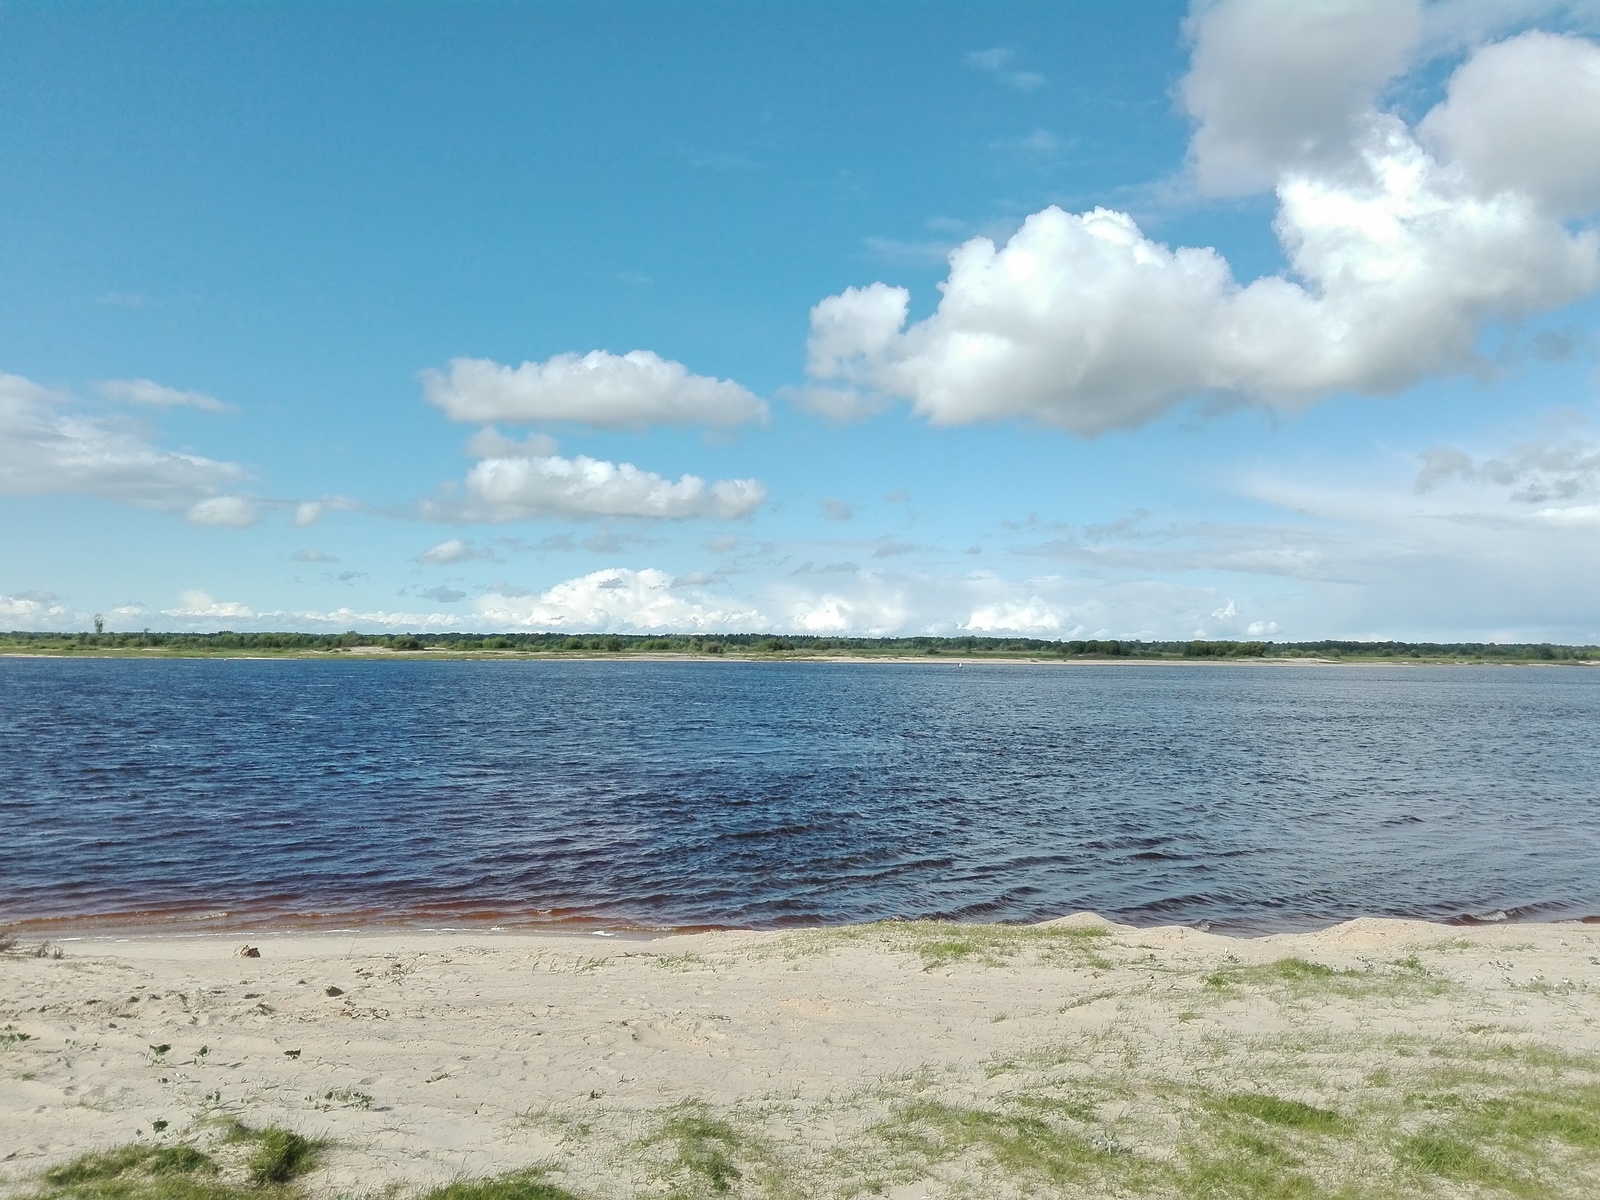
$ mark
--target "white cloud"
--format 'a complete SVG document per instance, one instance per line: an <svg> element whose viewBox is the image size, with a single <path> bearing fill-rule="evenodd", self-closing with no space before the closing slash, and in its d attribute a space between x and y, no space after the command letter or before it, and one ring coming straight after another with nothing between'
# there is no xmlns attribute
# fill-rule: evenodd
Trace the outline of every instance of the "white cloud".
<svg viewBox="0 0 1600 1200"><path fill-rule="evenodd" d="M466 475L464 499L424 502L422 514L430 519L501 522L544 516L583 516L673 518L716 517L732 519L749 515L767 498L765 488L755 479L729 479L711 483L688 473L674 481L625 463L619 464L582 456L573 457L489 457L475 464Z"/></svg>
<svg viewBox="0 0 1600 1200"><path fill-rule="evenodd" d="M59 628L65 625L82 624L78 617L52 593L23 593L18 595L0 594L0 621L7 621L11 629L38 630Z"/></svg>
<svg viewBox="0 0 1600 1200"><path fill-rule="evenodd" d="M290 556L291 561L307 563L336 563L340 561L337 557L331 556L317 548L294 551Z"/></svg>
<svg viewBox="0 0 1600 1200"><path fill-rule="evenodd" d="M473 546L470 542L457 538L453 538L440 543L423 552L417 561L431 565L451 565L475 559L495 559L493 550Z"/></svg>
<svg viewBox="0 0 1600 1200"><path fill-rule="evenodd" d="M990 635L1012 634L1016 635L1053 638L1061 636L1065 619L1061 613L1036 597L1023 600L1008 600L983 606L973 611L962 627L965 631Z"/></svg>
<svg viewBox="0 0 1600 1200"><path fill-rule="evenodd" d="M1246 629L1246 636L1253 638L1269 637L1279 632L1279 624L1274 621L1258 621L1250 622Z"/></svg>
<svg viewBox="0 0 1600 1200"><path fill-rule="evenodd" d="M470 456L482 458L547 457L556 454L559 444L553 437L535 432L520 440L506 437L491 425L477 432L467 443L465 449Z"/></svg>
<svg viewBox="0 0 1600 1200"><path fill-rule="evenodd" d="M756 609L720 600L691 588L675 587L674 577L661 570L610 568L565 581L531 598L489 593L474 603L479 616L492 625L556 630L563 629L590 632L669 631L684 632L734 632L766 629L767 621Z"/></svg>
<svg viewBox="0 0 1600 1200"><path fill-rule="evenodd" d="M1282 0L1225 0L1197 6L1186 27L1194 45L1190 70L1179 87L1183 102L1198 124L1189 152L1201 188L1218 193L1248 192L1273 186L1284 171L1342 164L1364 132L1371 106L1380 88L1403 70L1423 34L1422 0L1322 0L1312 3L1286 3Z"/></svg>
<svg viewBox="0 0 1600 1200"><path fill-rule="evenodd" d="M181 592L179 606L171 609L162 610L162 615L175 618L192 619L203 619L250 620L256 618L258 614L246 604L228 601L216 601L207 591L195 589Z"/></svg>
<svg viewBox="0 0 1600 1200"><path fill-rule="evenodd" d="M164 450L147 441L141 428L130 421L84 415L69 410L70 397L50 391L19 376L0 374L0 494L87 494L151 509L179 512L241 480L245 471L235 464Z"/></svg>
<svg viewBox="0 0 1600 1200"><path fill-rule="evenodd" d="M1480 50L1450 80L1447 99L1424 118L1419 132L1459 166L1484 196L1510 191L1524 192L1556 216L1584 215L1600 206L1600 48L1584 39L1532 32Z"/></svg>
<svg viewBox="0 0 1600 1200"><path fill-rule="evenodd" d="M846 521L851 519L855 514L854 506L845 501L831 497L824 497L821 502L822 513L825 518L832 521Z"/></svg>
<svg viewBox="0 0 1600 1200"><path fill-rule="evenodd" d="M1275 172L1279 209L1275 227L1295 277L1270 276L1242 286L1213 248L1169 248L1146 237L1129 215L1102 208L1074 215L1053 207L1032 215L1002 248L980 236L955 249L936 312L908 326L909 292L880 282L825 298L812 311L808 372L842 397L902 396L935 425L1024 417L1088 435L1147 422L1198 393L1291 408L1334 392L1393 393L1432 373L1469 369L1485 323L1515 320L1571 302L1600 286L1600 235L1569 231L1554 214L1598 178L1600 98L1587 81L1596 48L1569 38L1522 39L1480 51L1456 72L1459 87L1426 127L1443 146L1478 113L1520 112L1516 103L1494 99L1547 60L1556 62L1537 91L1546 109L1565 104L1583 113L1538 122L1540 151L1570 150L1561 167L1521 166L1491 121L1476 170L1429 155L1401 120L1368 107L1369 94L1418 35L1403 3L1290 5L1264 0L1226 0L1203 11L1195 70L1205 120L1196 135L1197 162L1227 152ZM1328 60L1307 74L1305 111L1255 112L1294 80L1267 61L1288 30L1326 19L1335 22L1328 45L1303 51Z"/></svg>
<svg viewBox="0 0 1600 1200"><path fill-rule="evenodd" d="M1014 50L1002 47L972 52L966 56L966 62L971 67L991 74L1008 85L1024 92L1033 92L1048 82L1042 74L1032 71L1010 69L1015 57Z"/></svg>
<svg viewBox="0 0 1600 1200"><path fill-rule="evenodd" d="M363 505L359 502L341 495L329 495L316 500L307 500L294 503L290 523L297 528L306 528L316 524L330 511L349 511L362 509Z"/></svg>
<svg viewBox="0 0 1600 1200"><path fill-rule="evenodd" d="M422 375L426 397L454 420L480 422L532 422L569 421L600 428L703 424L726 427L765 418L766 403L735 382L691 374L685 366L640 349L620 356L597 350L582 356L562 353L542 363L526 362L515 368L482 359L452 359L447 373L429 370Z"/></svg>
<svg viewBox="0 0 1600 1200"><path fill-rule="evenodd" d="M836 423L845 424L864 420L886 409L890 401L881 394L859 391L852 388L812 387L780 388L779 395L803 411Z"/></svg>
<svg viewBox="0 0 1600 1200"><path fill-rule="evenodd" d="M179 390L157 384L147 379L112 380L101 383L98 389L103 396L114 401L159 408L187 407L214 412L230 411L230 406L205 393Z"/></svg>
<svg viewBox="0 0 1600 1200"><path fill-rule="evenodd" d="M223 495L208 498L197 502L188 509L185 519L194 524L221 527L244 528L254 525L259 519L258 507L249 500L237 496Z"/></svg>

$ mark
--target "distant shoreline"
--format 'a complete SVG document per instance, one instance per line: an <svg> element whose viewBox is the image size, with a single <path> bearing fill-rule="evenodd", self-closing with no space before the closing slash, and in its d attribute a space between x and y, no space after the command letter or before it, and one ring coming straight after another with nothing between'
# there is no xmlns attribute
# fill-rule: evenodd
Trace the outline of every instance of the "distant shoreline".
<svg viewBox="0 0 1600 1200"><path fill-rule="evenodd" d="M1333 658L1306 654L1246 656L1190 657L1178 655L1047 657L1021 654L937 655L784 652L772 653L706 653L643 651L598 652L590 651L450 650L442 649L405 650L364 646L338 650L239 651L96 648L55 651L31 650L0 650L0 659L199 660L346 662L350 661L523 662L638 662L872 664L943 666L1013 665L1059 667L1133 666L1234 667L1335 666L1360 665L1493 667L1600 667L1600 658L1488 658L1453 656L1343 655Z"/></svg>

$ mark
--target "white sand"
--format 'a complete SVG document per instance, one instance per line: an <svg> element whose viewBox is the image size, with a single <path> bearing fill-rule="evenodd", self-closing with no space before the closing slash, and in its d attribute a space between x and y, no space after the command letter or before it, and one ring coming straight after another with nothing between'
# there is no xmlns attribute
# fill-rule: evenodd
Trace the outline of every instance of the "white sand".
<svg viewBox="0 0 1600 1200"><path fill-rule="evenodd" d="M1102 1072L1121 1055L1143 1077L1188 1080L1248 1071L1247 1048L1287 1038L1323 1034L1328 1089L1359 1088L1390 1037L1549 1046L1588 1056L1597 1050L1600 926L1559 924L1461 928L1365 919L1312 934L1238 940L1182 928L1114 929L1108 937L1050 943L980 928L977 951L950 960L940 945L966 936L961 927L889 926L797 933L720 933L643 941L498 932L259 936L260 958L236 958L237 935L66 941L64 959L0 958L0 1028L29 1037L0 1048L0 1192L24 1190L41 1169L87 1150L152 1136L152 1121L170 1122L163 1139L186 1136L220 1114L333 1138L328 1165L308 1182L314 1195L369 1192L394 1179L411 1186L551 1161L568 1187L619 1195L649 1176L648 1151L635 1151L666 1107L690 1100L757 1120L781 1143L812 1152L846 1144L908 1090L971 1104L1025 1086L1045 1054ZM1286 995L1254 984L1206 988L1207 973L1295 957L1393 982L1367 995ZM1126 1138L1160 1139L1134 1107L1101 1115ZM941 1195L940 1176L908 1180L886 1168L895 1196ZM1439 991L1411 987L1413 977L1439 981Z"/></svg>

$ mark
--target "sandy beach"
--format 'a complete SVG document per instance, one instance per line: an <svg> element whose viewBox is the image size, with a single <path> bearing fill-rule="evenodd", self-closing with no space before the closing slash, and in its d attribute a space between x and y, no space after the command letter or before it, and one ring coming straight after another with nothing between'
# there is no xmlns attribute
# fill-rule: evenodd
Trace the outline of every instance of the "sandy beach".
<svg viewBox="0 0 1600 1200"><path fill-rule="evenodd" d="M285 1127L326 1142L319 1166L298 1183L309 1197L415 1194L442 1183L543 1165L551 1182L581 1197L728 1195L781 1196L1189 1195L1232 1163L1306 1184L1277 1194L1469 1195L1518 1179L1524 1195L1577 1195L1594 1185L1600 1141L1600 926L1564 923L1463 928L1365 919L1313 933L1242 940L1176 927L1133 930L1082 914L1033 928L900 924L793 932L727 932L646 940L495 932L280 935L251 939L260 957L237 957L237 936L70 940L61 959L13 955L0 960L0 1184L10 1196L35 1194L42 1172L86 1152L132 1142L210 1146L229 1120Z"/></svg>

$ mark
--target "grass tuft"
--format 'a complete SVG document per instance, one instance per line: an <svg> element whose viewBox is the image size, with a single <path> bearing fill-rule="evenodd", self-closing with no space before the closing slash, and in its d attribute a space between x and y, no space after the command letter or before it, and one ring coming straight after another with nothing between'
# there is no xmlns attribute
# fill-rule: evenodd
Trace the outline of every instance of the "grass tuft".
<svg viewBox="0 0 1600 1200"><path fill-rule="evenodd" d="M1221 1111L1244 1115L1267 1124L1319 1133L1340 1133L1349 1129L1349 1122L1338 1113L1296 1101L1261 1093L1235 1093L1220 1098L1214 1106Z"/></svg>
<svg viewBox="0 0 1600 1200"><path fill-rule="evenodd" d="M674 1149L674 1156L667 1169L668 1177L679 1177L682 1186L674 1187L674 1195L690 1196L704 1194L706 1188L718 1195L729 1193L734 1183L742 1179L744 1174L734 1159L746 1146L747 1138L728 1122L714 1117L703 1106L687 1106L668 1117L654 1141L670 1143Z"/></svg>
<svg viewBox="0 0 1600 1200"><path fill-rule="evenodd" d="M254 1129L235 1122L230 1129L226 1140L230 1142L254 1142L255 1148L247 1162L253 1181L258 1185L287 1183L312 1170L318 1165L325 1143L309 1139L292 1131L276 1126Z"/></svg>
<svg viewBox="0 0 1600 1200"><path fill-rule="evenodd" d="M425 1194L422 1200L578 1200L572 1193L547 1181L542 1170L531 1170L492 1178L457 1182L432 1190Z"/></svg>

